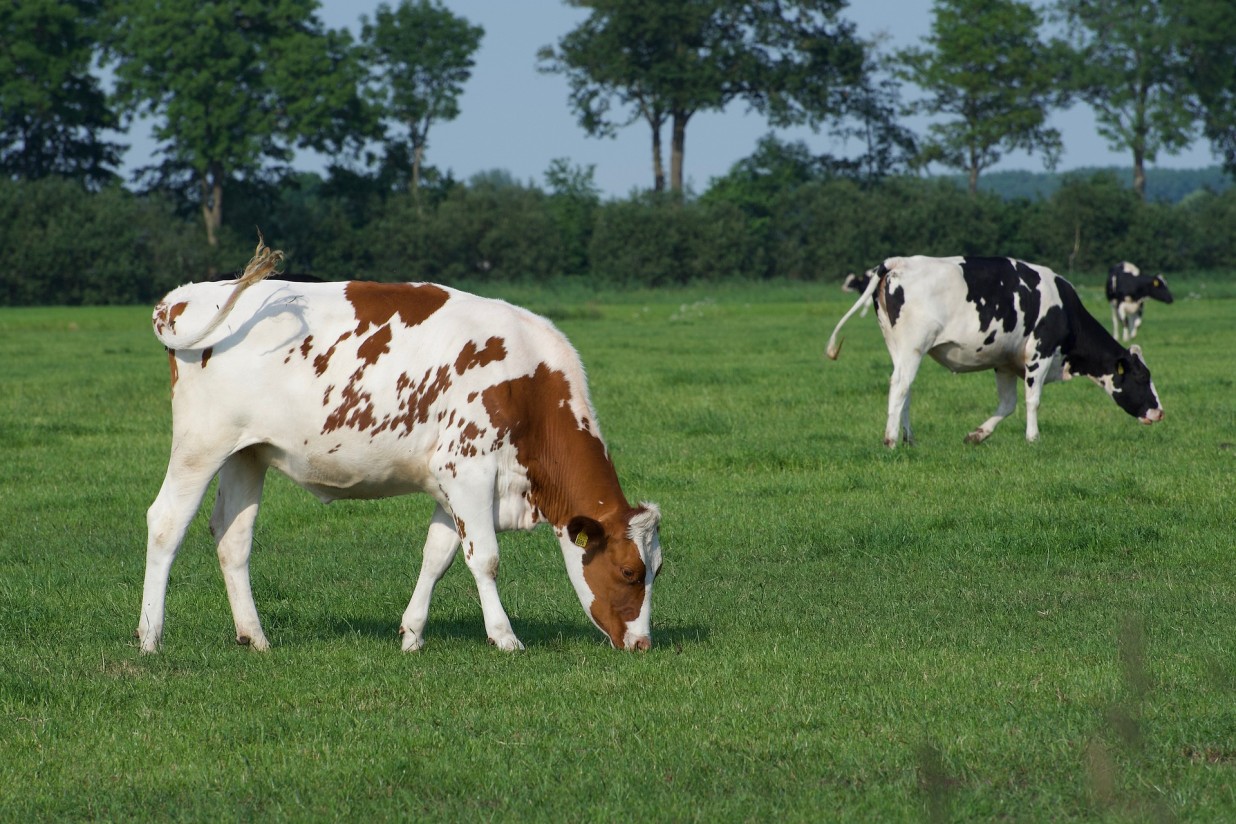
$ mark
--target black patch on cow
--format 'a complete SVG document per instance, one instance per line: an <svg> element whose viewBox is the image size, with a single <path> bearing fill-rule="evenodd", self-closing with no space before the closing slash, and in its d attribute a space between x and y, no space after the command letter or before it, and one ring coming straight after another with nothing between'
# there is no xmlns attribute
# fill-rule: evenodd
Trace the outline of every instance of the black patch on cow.
<svg viewBox="0 0 1236 824"><path fill-rule="evenodd" d="M875 275L878 279L876 290L877 303L883 308L888 318L890 325L895 325L905 302L904 291L899 285L894 292L888 289L888 278L889 270L885 264L881 263L875 270Z"/></svg>
<svg viewBox="0 0 1236 824"><path fill-rule="evenodd" d="M967 286L966 300L973 305L978 313L980 331L990 331L988 343L993 342L997 331L1012 333L1021 325L1026 330L1033 329L1039 320L1041 302L1039 287L1041 280L1039 273L1021 261L992 257L969 257L961 262L962 274Z"/></svg>
<svg viewBox="0 0 1236 824"><path fill-rule="evenodd" d="M891 290L887 289L887 280L885 280L885 309L891 325L895 326L901 310L905 302L905 298L904 291L900 285Z"/></svg>
<svg viewBox="0 0 1236 824"><path fill-rule="evenodd" d="M990 346L995 341L997 334L996 330L992 330L988 337L984 341L984 346Z"/></svg>

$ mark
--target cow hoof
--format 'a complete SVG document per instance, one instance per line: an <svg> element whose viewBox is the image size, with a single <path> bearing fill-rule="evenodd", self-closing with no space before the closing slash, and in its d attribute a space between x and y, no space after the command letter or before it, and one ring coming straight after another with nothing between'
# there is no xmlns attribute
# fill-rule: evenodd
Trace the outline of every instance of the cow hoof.
<svg viewBox="0 0 1236 824"><path fill-rule="evenodd" d="M512 652L515 651L523 651L526 647L512 634L498 639L491 636L488 638L490 644L504 651Z"/></svg>
<svg viewBox="0 0 1236 824"><path fill-rule="evenodd" d="M236 639L236 643L241 646L247 646L252 650L258 652L268 652L270 649L270 645L267 639L262 635L237 635Z"/></svg>
<svg viewBox="0 0 1236 824"><path fill-rule="evenodd" d="M991 434L982 430L976 430L969 433L965 436L964 442L968 444L980 444Z"/></svg>
<svg viewBox="0 0 1236 824"><path fill-rule="evenodd" d="M401 629L402 640L401 647L402 651L407 653L420 651L424 646L424 639L417 633L405 629Z"/></svg>

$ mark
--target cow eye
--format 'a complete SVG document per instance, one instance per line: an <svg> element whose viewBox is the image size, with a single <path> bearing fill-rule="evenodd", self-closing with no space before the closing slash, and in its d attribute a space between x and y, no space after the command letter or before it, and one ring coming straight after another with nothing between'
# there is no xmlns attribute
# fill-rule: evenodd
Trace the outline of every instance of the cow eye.
<svg viewBox="0 0 1236 824"><path fill-rule="evenodd" d="M621 573L624 579L628 582L634 582L636 578L636 573L632 568L623 566L621 569Z"/></svg>

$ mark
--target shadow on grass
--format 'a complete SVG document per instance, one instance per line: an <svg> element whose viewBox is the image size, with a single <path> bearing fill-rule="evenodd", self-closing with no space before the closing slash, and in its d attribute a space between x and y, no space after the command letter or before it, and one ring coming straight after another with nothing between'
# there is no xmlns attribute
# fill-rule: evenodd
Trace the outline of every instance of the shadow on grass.
<svg viewBox="0 0 1236 824"><path fill-rule="evenodd" d="M584 622L526 619L511 621L516 634L526 646L548 647L556 644L593 641L600 645L608 645L604 636L594 627ZM319 632L309 634L319 640L350 636L357 636L382 642L399 643L398 622L362 617L340 617L333 620ZM487 642L484 624L479 614L474 619L462 618L445 618L436 620L431 616L425 628L425 637L428 645L437 640L450 640ZM680 652L685 648L702 645L708 640L711 631L700 625L672 625L660 627L653 624L654 649L659 647L670 648Z"/></svg>

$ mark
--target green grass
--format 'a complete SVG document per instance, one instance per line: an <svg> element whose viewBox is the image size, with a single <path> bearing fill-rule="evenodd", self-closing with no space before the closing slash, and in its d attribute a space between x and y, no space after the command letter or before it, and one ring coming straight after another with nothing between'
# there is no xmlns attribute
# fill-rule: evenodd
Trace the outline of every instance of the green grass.
<svg viewBox="0 0 1236 824"><path fill-rule="evenodd" d="M1168 413L1164 423L1142 428L1086 380L1048 386L1040 412L1042 442L1026 445L1021 409L980 447L961 441L996 405L989 375L952 376L929 362L914 385L915 448L889 452L881 444L890 363L873 318L851 320L840 361L821 358L828 332L852 299L831 285L748 286L625 295L530 291L507 295L554 317L583 354L603 428L629 497L661 503L666 564L654 598L654 651L640 656L611 651L581 612L548 533L504 535L501 594L527 652L508 656L487 646L471 575L456 564L436 592L423 653L401 655L396 627L414 583L430 504L423 497L323 505L279 476L269 478L253 561L255 596L274 650L262 656L238 647L202 509L172 571L163 653L140 656L134 638L144 562L145 512L163 478L170 432L166 362L142 308L0 310L0 820L807 820L1225 821L1236 817L1236 491L1235 292L1200 277L1178 284L1175 306L1150 305L1140 339ZM1106 323L1100 292L1090 286L1082 297Z"/></svg>

